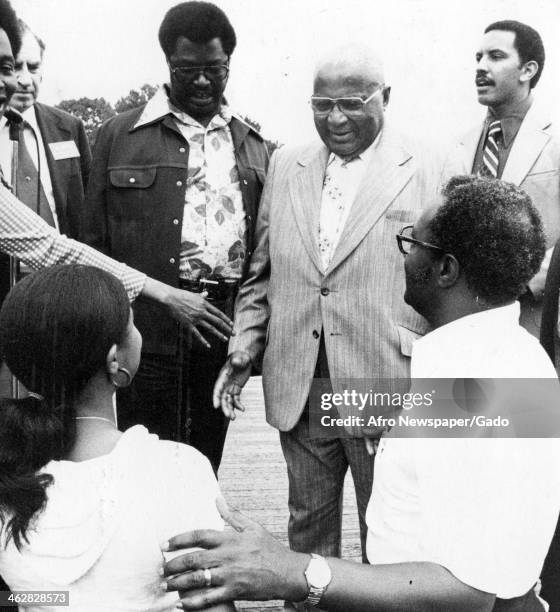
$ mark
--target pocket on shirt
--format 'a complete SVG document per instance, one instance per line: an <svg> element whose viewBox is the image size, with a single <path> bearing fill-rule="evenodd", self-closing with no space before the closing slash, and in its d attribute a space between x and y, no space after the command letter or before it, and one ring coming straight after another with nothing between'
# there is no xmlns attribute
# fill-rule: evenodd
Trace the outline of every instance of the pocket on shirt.
<svg viewBox="0 0 560 612"><path fill-rule="evenodd" d="M148 168L128 168L108 169L108 187L107 202L108 214L117 218L132 219L139 219L149 217L155 212L157 205L153 187L155 183L157 174L157 168L152 167Z"/></svg>
<svg viewBox="0 0 560 612"><path fill-rule="evenodd" d="M156 177L157 169L155 168L140 168L110 169L109 172L109 179L110 183L113 187L127 189L145 189L153 185Z"/></svg>

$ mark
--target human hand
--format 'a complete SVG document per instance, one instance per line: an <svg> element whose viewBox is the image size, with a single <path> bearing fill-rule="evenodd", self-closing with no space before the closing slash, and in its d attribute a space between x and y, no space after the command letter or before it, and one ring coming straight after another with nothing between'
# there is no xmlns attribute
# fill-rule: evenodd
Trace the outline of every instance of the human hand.
<svg viewBox="0 0 560 612"><path fill-rule="evenodd" d="M221 408L225 416L234 421L236 415L235 410L246 411L240 400L240 396L242 389L250 377L252 363L249 354L243 351L235 351L229 355L219 374L214 386L213 397L213 404L215 409Z"/></svg>
<svg viewBox="0 0 560 612"><path fill-rule="evenodd" d="M172 316L190 330L193 335L209 349L211 345L204 339L198 328L205 329L226 343L232 333L233 323L225 314L206 300L207 292L195 293L179 289L171 288L167 303Z"/></svg>
<svg viewBox="0 0 560 612"><path fill-rule="evenodd" d="M209 342L203 337L198 328L206 330L225 342L232 333L233 323L225 314L206 300L207 292L195 293L172 287L148 277L141 294L166 306L173 317L186 328L190 330L194 337L200 341L205 347L210 348Z"/></svg>
<svg viewBox="0 0 560 612"><path fill-rule="evenodd" d="M167 581L167 590L181 590L181 603L184 610L196 610L220 603L237 599L252 600L284 599L298 601L307 598L308 588L304 573L309 561L309 555L290 551L257 523L237 511L231 511L221 498L218 502L218 508L225 521L233 527L234 531L199 530L182 534L170 539L164 550L169 551L185 548L198 547L204 549L176 557L164 565L164 576L174 576Z"/></svg>

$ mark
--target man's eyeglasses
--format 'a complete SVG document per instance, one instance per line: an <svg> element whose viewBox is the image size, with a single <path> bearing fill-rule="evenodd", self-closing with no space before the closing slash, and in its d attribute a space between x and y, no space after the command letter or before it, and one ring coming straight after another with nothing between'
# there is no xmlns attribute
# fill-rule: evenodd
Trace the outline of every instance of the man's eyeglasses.
<svg viewBox="0 0 560 612"><path fill-rule="evenodd" d="M330 114L334 107L336 105L342 113L348 116L359 115L364 113L365 105L371 101L379 92L384 90L384 84L380 84L376 89L369 97L365 99L355 96L336 98L335 99L322 96L311 96L310 102L313 112L318 116Z"/></svg>
<svg viewBox="0 0 560 612"><path fill-rule="evenodd" d="M177 78L186 82L190 82L196 79L202 72L208 80L223 80L228 76L229 70L229 65L222 65L200 66L186 66L170 67L171 73Z"/></svg>
<svg viewBox="0 0 560 612"><path fill-rule="evenodd" d="M403 255L408 255L410 251L410 245L415 244L427 248L438 251L441 253L445 253L446 251L440 247L429 243L417 240L411 236L414 226L410 225L402 228L400 232L396 236L398 247L400 251Z"/></svg>

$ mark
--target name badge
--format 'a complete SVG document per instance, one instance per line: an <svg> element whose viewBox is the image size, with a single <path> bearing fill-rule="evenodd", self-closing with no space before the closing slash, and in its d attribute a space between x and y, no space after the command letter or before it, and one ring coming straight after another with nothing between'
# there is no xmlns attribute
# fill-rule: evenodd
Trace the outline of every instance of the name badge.
<svg viewBox="0 0 560 612"><path fill-rule="evenodd" d="M69 141L53 142L48 145L55 160L69 159L70 158L81 157L75 142L72 140L67 140Z"/></svg>

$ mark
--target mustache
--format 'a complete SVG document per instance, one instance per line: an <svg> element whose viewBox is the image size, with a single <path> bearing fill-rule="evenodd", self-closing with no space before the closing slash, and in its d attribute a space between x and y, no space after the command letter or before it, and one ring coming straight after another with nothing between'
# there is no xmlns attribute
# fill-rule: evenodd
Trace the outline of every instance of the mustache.
<svg viewBox="0 0 560 612"><path fill-rule="evenodd" d="M475 83L479 83L480 82L486 84L492 85L495 84L494 80L486 74L487 73L477 71L475 77Z"/></svg>

